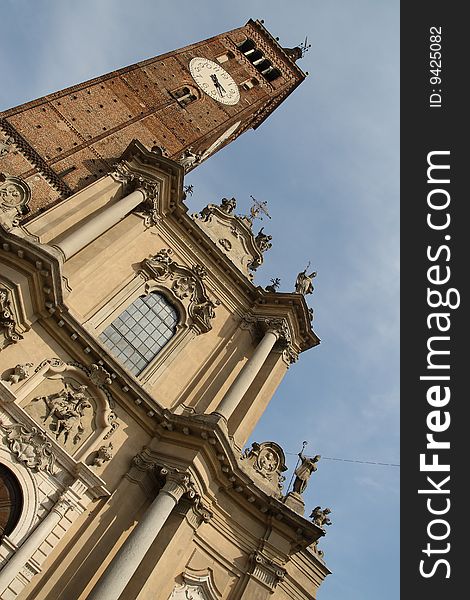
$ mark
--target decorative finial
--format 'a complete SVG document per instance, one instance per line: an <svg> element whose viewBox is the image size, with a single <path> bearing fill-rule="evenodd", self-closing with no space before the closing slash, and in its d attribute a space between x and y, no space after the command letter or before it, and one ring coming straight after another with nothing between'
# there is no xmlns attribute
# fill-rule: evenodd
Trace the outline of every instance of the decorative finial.
<svg viewBox="0 0 470 600"><path fill-rule="evenodd" d="M303 58L307 52L308 52L311 47L311 44L308 44L308 40L307 35L303 43L299 46L301 51L301 58Z"/></svg>
<svg viewBox="0 0 470 600"><path fill-rule="evenodd" d="M281 278L271 278L271 285L266 286L265 289L266 291L270 292L275 293L280 285L281 280L279 279Z"/></svg>
<svg viewBox="0 0 470 600"><path fill-rule="evenodd" d="M263 219L263 217L259 215L262 213L270 219L272 219L267 210L267 201L262 202L255 199L251 194L250 196L254 204L250 208L250 213L248 217L246 217L249 221L251 225L256 218Z"/></svg>

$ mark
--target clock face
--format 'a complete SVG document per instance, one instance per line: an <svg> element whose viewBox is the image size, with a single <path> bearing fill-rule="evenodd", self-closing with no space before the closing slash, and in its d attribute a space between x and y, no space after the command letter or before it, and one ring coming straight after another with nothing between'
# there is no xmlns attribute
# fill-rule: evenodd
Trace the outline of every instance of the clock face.
<svg viewBox="0 0 470 600"><path fill-rule="evenodd" d="M240 93L237 85L229 73L222 68L219 64L205 58L197 57L191 60L189 64L190 73L197 84L205 93L215 100L227 105L236 105L240 99Z"/></svg>

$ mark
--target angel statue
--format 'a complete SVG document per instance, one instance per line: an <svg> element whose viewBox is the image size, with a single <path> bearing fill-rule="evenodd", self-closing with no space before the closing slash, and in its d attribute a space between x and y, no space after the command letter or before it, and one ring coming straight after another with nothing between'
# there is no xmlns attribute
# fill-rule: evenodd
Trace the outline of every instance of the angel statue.
<svg viewBox="0 0 470 600"><path fill-rule="evenodd" d="M327 515L331 513L331 508L320 509L322 507L318 506L313 509L313 510L310 516L314 523L316 525L324 529L323 525L328 525L328 527L332 523L330 519Z"/></svg>

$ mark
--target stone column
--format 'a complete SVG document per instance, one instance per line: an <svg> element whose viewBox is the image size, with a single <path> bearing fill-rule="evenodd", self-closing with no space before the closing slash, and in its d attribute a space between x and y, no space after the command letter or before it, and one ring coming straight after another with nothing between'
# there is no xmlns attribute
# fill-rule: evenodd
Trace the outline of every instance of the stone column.
<svg viewBox="0 0 470 600"><path fill-rule="evenodd" d="M189 475L182 473L169 473L165 484L144 515L110 563L86 600L118 600L126 586L134 574L174 508L183 494L189 491L190 480Z"/></svg>
<svg viewBox="0 0 470 600"><path fill-rule="evenodd" d="M234 411L259 372L274 345L281 335L283 321L277 322L277 321L269 326L262 339L256 348L253 354L244 366L221 401L214 413L223 417L228 420Z"/></svg>
<svg viewBox="0 0 470 600"><path fill-rule="evenodd" d="M147 198L147 194L143 189L139 188L117 201L106 207L97 214L86 221L68 235L51 244L62 252L66 260L74 255L128 215L134 209Z"/></svg>
<svg viewBox="0 0 470 600"><path fill-rule="evenodd" d="M0 572L0 597L16 576L46 538L60 521L67 511L73 508L72 502L68 498L61 497L49 513L37 526L6 564Z"/></svg>

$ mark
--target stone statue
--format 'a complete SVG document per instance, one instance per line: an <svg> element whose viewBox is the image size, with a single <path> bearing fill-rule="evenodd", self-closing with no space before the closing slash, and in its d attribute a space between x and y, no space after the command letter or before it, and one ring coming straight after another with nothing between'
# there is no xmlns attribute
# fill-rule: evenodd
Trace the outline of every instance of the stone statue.
<svg viewBox="0 0 470 600"><path fill-rule="evenodd" d="M293 491L298 494L302 494L305 490L307 486L308 481L312 473L317 470L316 464L321 457L319 454L313 457L305 457L301 451L298 455L302 463L295 469L295 478L293 487Z"/></svg>
<svg viewBox="0 0 470 600"><path fill-rule="evenodd" d="M110 461L113 457L113 452L114 448L111 442L107 445L109 446L104 445L99 448L97 452L94 460L91 466L100 467L106 462Z"/></svg>
<svg viewBox="0 0 470 600"><path fill-rule="evenodd" d="M200 155L194 153L191 148L187 148L182 154L178 161L183 167L185 172L186 172L192 167L199 162L201 159Z"/></svg>
<svg viewBox="0 0 470 600"><path fill-rule="evenodd" d="M17 364L14 369L13 373L10 374L7 379L11 384L15 384L25 379L29 376L29 371L33 365L32 363L26 363L24 364Z"/></svg>
<svg viewBox="0 0 470 600"><path fill-rule="evenodd" d="M323 525L331 525L332 523L327 515L331 513L331 508L326 508L322 510L320 506L316 506L313 510L310 516L314 523L316 525L324 529Z"/></svg>
<svg viewBox="0 0 470 600"><path fill-rule="evenodd" d="M312 280L317 274L316 272L312 272L309 276L307 273L307 269L298 274L295 285L295 292L301 294L305 295L313 293L313 289Z"/></svg>
<svg viewBox="0 0 470 600"><path fill-rule="evenodd" d="M227 214L230 214L235 210L236 206L236 200L233 196L231 199L223 198L220 205L220 209Z"/></svg>
<svg viewBox="0 0 470 600"><path fill-rule="evenodd" d="M255 241L257 245L261 252L265 252L266 251L272 247L271 240L272 240L272 236L271 235L267 235L263 233L264 228L263 226L255 238Z"/></svg>

